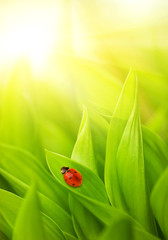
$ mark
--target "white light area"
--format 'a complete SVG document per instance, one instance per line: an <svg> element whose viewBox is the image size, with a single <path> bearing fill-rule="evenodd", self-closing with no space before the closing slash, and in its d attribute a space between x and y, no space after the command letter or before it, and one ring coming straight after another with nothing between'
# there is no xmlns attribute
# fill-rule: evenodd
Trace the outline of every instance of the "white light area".
<svg viewBox="0 0 168 240"><path fill-rule="evenodd" d="M127 19L129 23L129 20L132 21L132 24L142 23L143 22L150 19L152 16L153 10L156 8L157 4L157 0L114 0L114 2L117 7L118 12L120 12L126 20L127 22Z"/></svg>
<svg viewBox="0 0 168 240"><path fill-rule="evenodd" d="M18 8L18 6L7 9L6 8L7 12L2 19L3 20L0 27L0 64L2 65L5 63L10 64L15 63L21 58L27 59L30 63L33 70L40 70L44 67L48 57L52 50L57 39L57 26L59 15L59 11L58 11L52 7L48 8L44 7L40 9L39 7L33 9L23 5L22 7Z"/></svg>

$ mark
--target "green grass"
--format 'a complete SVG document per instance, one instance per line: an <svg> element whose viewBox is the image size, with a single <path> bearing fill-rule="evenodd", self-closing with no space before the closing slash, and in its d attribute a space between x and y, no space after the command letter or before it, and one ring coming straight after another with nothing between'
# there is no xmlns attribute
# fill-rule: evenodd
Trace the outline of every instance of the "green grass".
<svg viewBox="0 0 168 240"><path fill-rule="evenodd" d="M138 96L138 81L135 72L131 69L123 86L112 81L102 82L104 98L101 106L101 98L96 103L82 97L77 101L49 84L25 81L23 86L16 76L11 79L7 87L1 106L0 137L0 234L1 239L14 240L104 240L113 238L117 240L145 240L168 239L168 152L166 144L159 136L146 126L141 123ZM82 174L83 182L79 188L73 188L66 184L61 173L62 166L68 166L76 169ZM109 98L105 97L106 90L113 96Z"/></svg>

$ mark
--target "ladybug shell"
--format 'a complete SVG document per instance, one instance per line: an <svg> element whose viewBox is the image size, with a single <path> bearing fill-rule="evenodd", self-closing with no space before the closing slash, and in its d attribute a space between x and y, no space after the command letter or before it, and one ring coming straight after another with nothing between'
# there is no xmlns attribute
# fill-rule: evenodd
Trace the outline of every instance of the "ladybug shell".
<svg viewBox="0 0 168 240"><path fill-rule="evenodd" d="M64 179L66 182L68 184L73 187L79 187L82 183L83 179L81 174L76 170L72 168L68 170L67 170L64 175Z"/></svg>

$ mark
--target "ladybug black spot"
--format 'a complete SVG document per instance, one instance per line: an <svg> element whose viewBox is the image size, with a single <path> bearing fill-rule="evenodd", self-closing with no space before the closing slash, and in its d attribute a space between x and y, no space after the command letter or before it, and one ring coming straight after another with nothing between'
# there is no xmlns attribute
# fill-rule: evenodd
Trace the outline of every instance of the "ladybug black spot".
<svg viewBox="0 0 168 240"><path fill-rule="evenodd" d="M75 184L71 184L74 186L75 186Z"/></svg>
<svg viewBox="0 0 168 240"><path fill-rule="evenodd" d="M72 179L71 175L69 178L70 179Z"/></svg>
<svg viewBox="0 0 168 240"><path fill-rule="evenodd" d="M73 172L76 173L77 173L77 171Z"/></svg>

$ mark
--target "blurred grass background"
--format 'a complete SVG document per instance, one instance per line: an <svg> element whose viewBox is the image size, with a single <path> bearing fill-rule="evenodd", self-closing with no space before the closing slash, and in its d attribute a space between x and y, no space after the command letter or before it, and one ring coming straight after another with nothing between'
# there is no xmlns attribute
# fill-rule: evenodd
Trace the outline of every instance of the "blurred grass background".
<svg viewBox="0 0 168 240"><path fill-rule="evenodd" d="M161 136L168 143L168 103L168 70L167 66L168 60L168 4L166 0L149 0L145 1L119 0L93 0L77 1L73 0L25 1L18 0L12 1L6 1L0 0L0 91L1 141L16 145L26 149L26 142L13 140L11 136L16 136L13 129L21 135L17 139L24 139L27 130L27 136L35 140L41 135L43 146L48 149L65 155L70 156L75 142L82 114L82 104L93 110L108 115L112 114L121 90L122 85L131 67L135 69L139 82L139 93L142 122ZM35 149L28 149L35 154Z"/></svg>

